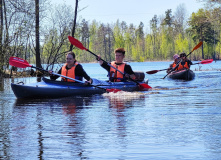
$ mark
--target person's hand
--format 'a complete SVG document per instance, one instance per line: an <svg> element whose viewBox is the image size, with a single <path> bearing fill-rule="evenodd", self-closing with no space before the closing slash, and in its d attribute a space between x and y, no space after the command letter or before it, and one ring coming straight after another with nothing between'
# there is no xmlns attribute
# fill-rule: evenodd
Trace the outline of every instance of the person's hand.
<svg viewBox="0 0 221 160"><path fill-rule="evenodd" d="M128 78L131 76L129 74L125 74L125 77Z"/></svg>
<svg viewBox="0 0 221 160"><path fill-rule="evenodd" d="M102 62L100 55L98 55L97 58L96 58L100 65L104 64L103 63L103 60Z"/></svg>
<svg viewBox="0 0 221 160"><path fill-rule="evenodd" d="M50 70L48 71L50 75L54 72Z"/></svg>
<svg viewBox="0 0 221 160"><path fill-rule="evenodd" d="M134 80L136 79L136 77L133 73L131 76L130 74L130 78Z"/></svg>
<svg viewBox="0 0 221 160"><path fill-rule="evenodd" d="M127 78L130 78L134 80L136 79L136 76L134 74L130 75L129 74L125 74L126 79Z"/></svg>
<svg viewBox="0 0 221 160"><path fill-rule="evenodd" d="M93 81L91 78L89 81L85 81L84 85L90 85L94 82Z"/></svg>

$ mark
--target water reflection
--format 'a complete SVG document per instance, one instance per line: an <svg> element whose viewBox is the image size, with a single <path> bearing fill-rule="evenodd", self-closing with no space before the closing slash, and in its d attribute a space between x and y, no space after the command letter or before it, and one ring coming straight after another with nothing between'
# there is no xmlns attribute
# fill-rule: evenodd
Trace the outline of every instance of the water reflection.
<svg viewBox="0 0 221 160"><path fill-rule="evenodd" d="M137 108L142 107L144 106L145 100L145 94L138 92L116 92L118 93L108 94L104 94L105 98L107 98L109 102L109 108L112 115L111 121L113 121L114 131L113 135L117 135L117 137L112 139L118 144L118 152L125 151L126 151L129 144L128 143L128 138L131 132L129 128L133 122L133 117L136 113Z"/></svg>
<svg viewBox="0 0 221 160"><path fill-rule="evenodd" d="M27 140L23 140L25 135L37 132L36 136L32 135L29 139L29 143L36 144L35 147L33 145L29 152L36 150L38 147L38 153L37 155L39 159L43 159L46 157L63 158L67 157L71 154L81 158L85 158L84 154L85 150L83 145L86 144L86 134L85 130L87 130L86 124L87 114L86 115L87 109L91 109L91 104L95 101L96 97L72 97L53 100L49 99L27 99L25 100L17 99L14 105L14 112L16 112L16 117L13 119L17 122L12 125L13 130L12 135L20 135L18 140L15 136L13 139L13 145L12 145L15 150L20 150L15 146L19 145L23 148L25 148L25 145L30 146L30 144L27 144ZM67 149L67 151L58 150L61 145ZM32 124L27 124L27 122ZM33 126L29 128L30 125Z"/></svg>
<svg viewBox="0 0 221 160"><path fill-rule="evenodd" d="M1 152L0 157L0 159L10 159L9 156L10 158L9 154L9 150L8 146L10 146L10 124L7 120L7 117L8 115L4 113L0 112L0 118L1 120L0 125L1 123L0 132L0 154Z"/></svg>
<svg viewBox="0 0 221 160"><path fill-rule="evenodd" d="M0 91L5 91L3 90L4 88L4 79L0 77Z"/></svg>

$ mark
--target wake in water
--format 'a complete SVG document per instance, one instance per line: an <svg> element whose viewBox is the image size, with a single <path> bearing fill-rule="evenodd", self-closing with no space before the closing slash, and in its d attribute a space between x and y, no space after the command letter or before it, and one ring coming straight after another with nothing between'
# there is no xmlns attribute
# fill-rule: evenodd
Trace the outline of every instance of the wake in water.
<svg viewBox="0 0 221 160"><path fill-rule="evenodd" d="M110 99L113 99L126 100L136 99L141 97L145 95L144 93L140 92L132 92L120 91L116 93L111 92L109 93L104 93L103 96Z"/></svg>

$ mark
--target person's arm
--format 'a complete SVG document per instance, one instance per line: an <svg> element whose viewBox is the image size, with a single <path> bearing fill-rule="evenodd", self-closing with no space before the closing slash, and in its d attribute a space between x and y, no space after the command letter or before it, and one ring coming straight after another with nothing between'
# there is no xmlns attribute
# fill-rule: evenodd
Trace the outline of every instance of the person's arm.
<svg viewBox="0 0 221 160"><path fill-rule="evenodd" d="M106 63L102 63L101 66L102 67L109 72L110 70L110 66Z"/></svg>
<svg viewBox="0 0 221 160"><path fill-rule="evenodd" d="M109 72L110 70L110 66L105 62L101 60L100 55L98 55L97 60L99 63L101 67L102 67Z"/></svg>
<svg viewBox="0 0 221 160"><path fill-rule="evenodd" d="M50 75L50 79L53 80L55 80L60 77L56 75L51 74L53 75ZM61 69L60 67L60 70L56 73L61 74L62 67Z"/></svg>
<svg viewBox="0 0 221 160"><path fill-rule="evenodd" d="M189 60L187 61L189 65L192 65L193 64L192 61Z"/></svg>
<svg viewBox="0 0 221 160"><path fill-rule="evenodd" d="M130 78L135 79L135 77L136 79L135 74L130 65L127 64L126 63L125 68L124 70L126 74L129 74Z"/></svg>
<svg viewBox="0 0 221 160"><path fill-rule="evenodd" d="M78 64L75 69L75 75L81 77L83 77L88 81L92 80L91 79L87 74L83 68L81 64Z"/></svg>
<svg viewBox="0 0 221 160"><path fill-rule="evenodd" d="M130 75L135 74L130 65L126 64L125 67L125 71L124 69L125 73L126 73Z"/></svg>

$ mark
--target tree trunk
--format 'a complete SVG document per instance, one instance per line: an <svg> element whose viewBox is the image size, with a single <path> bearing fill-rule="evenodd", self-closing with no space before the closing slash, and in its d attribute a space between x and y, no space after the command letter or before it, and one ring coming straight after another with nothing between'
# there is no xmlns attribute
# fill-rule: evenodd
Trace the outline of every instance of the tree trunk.
<svg viewBox="0 0 221 160"><path fill-rule="evenodd" d="M3 6L2 8L3 4L3 0L0 0L0 77L2 72L3 72L4 58L2 47L3 43L2 45L3 35Z"/></svg>
<svg viewBox="0 0 221 160"><path fill-rule="evenodd" d="M35 0L35 13L36 23L35 27L36 39L36 49L35 47L36 55L36 66L40 68L42 68L41 64L40 53L40 42L39 38L40 40L39 30L40 26L39 28L39 0Z"/></svg>
<svg viewBox="0 0 221 160"><path fill-rule="evenodd" d="M201 29L200 27L201 31L200 29L201 40L203 43L204 39L204 38L202 34L202 26L201 25ZM202 58L203 60L204 58L203 45L202 43Z"/></svg>
<svg viewBox="0 0 221 160"><path fill-rule="evenodd" d="M74 22L72 30L72 37L74 37L76 27L77 15L78 1L79 0L76 0L75 9L75 16L74 14L75 18L74 16ZM73 47L72 43L70 46L70 51L72 51Z"/></svg>

